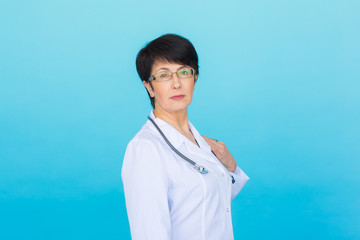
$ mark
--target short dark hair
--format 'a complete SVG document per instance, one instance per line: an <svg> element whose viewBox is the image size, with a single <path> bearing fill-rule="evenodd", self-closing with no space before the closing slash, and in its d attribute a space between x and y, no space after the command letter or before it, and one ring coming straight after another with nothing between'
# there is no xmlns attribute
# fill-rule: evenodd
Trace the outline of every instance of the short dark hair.
<svg viewBox="0 0 360 240"><path fill-rule="evenodd" d="M191 42L187 39L179 35L173 34L167 34L155 39L149 43L143 48L139 52L136 59L136 65L137 71L142 81L150 82L149 80L152 68L155 61L163 61L165 62L183 64L192 67L195 71L195 75L199 74L198 56L196 51L194 47ZM152 107L155 108L155 99L148 93L150 98Z"/></svg>

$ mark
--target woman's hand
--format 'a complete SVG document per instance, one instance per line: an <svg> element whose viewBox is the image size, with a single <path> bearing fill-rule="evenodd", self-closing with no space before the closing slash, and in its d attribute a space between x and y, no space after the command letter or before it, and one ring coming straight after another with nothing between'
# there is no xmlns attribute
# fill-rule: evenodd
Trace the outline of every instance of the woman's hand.
<svg viewBox="0 0 360 240"><path fill-rule="evenodd" d="M210 146L212 151L216 156L222 163L227 169L228 171L233 172L236 170L236 165L237 165L235 160L225 145L224 142L215 140L207 137L206 136L202 136L205 140Z"/></svg>

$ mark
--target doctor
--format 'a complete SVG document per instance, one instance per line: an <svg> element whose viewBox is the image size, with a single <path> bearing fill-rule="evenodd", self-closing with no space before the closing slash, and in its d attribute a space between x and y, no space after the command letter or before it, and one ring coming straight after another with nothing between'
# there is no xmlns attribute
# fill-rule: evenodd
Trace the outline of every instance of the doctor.
<svg viewBox="0 0 360 240"><path fill-rule="evenodd" d="M180 36L172 34L168 34L160 37L147 44L137 55L136 64L138 73L148 93L154 110L150 112L150 117L141 129L130 142L127 147L123 163L122 172L127 211L130 225L132 240L163 240L167 239L178 240L221 240L234 239L231 215L231 202L243 187L249 178L238 166L223 142L202 136L198 132L188 119L188 107L192 101L195 84L199 74L198 57L196 51L190 41Z"/></svg>

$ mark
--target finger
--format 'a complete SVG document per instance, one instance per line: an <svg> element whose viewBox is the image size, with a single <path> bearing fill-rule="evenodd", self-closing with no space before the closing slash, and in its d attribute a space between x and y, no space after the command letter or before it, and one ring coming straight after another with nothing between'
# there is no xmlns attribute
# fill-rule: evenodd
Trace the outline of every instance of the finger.
<svg viewBox="0 0 360 240"><path fill-rule="evenodd" d="M202 136L204 139L205 140L208 142L214 140L210 138L202 135Z"/></svg>
<svg viewBox="0 0 360 240"><path fill-rule="evenodd" d="M220 159L217 153L213 151L212 152L216 157L216 158Z"/></svg>
<svg viewBox="0 0 360 240"><path fill-rule="evenodd" d="M217 154L214 154L218 157L222 157L224 151L223 146L222 147L223 142L217 141L213 139L209 138L205 136L203 136L205 141L206 141L211 148L211 150L215 153Z"/></svg>
<svg viewBox="0 0 360 240"><path fill-rule="evenodd" d="M215 139L210 138L206 137L204 138L207 143L210 144L215 144L215 145L219 143L221 143L221 142Z"/></svg>
<svg viewBox="0 0 360 240"><path fill-rule="evenodd" d="M216 141L214 142L218 141L218 140L207 137L203 135L201 136L207 140L214 141Z"/></svg>
<svg viewBox="0 0 360 240"><path fill-rule="evenodd" d="M204 136L204 140L210 145L217 143L214 141L212 140L214 139L209 138Z"/></svg>
<svg viewBox="0 0 360 240"><path fill-rule="evenodd" d="M220 153L221 155L222 150L222 146L220 145L218 144L220 143L214 142L209 141L211 142L208 143L212 150L216 152L218 156Z"/></svg>
<svg viewBox="0 0 360 240"><path fill-rule="evenodd" d="M221 153L221 148L218 148L220 147L216 144L211 143L209 144L211 148L211 149L215 154L215 155L219 157L220 155L220 158L222 154Z"/></svg>
<svg viewBox="0 0 360 240"><path fill-rule="evenodd" d="M210 140L208 140L207 143L213 148L214 147L218 147L217 144L218 146L217 142Z"/></svg>

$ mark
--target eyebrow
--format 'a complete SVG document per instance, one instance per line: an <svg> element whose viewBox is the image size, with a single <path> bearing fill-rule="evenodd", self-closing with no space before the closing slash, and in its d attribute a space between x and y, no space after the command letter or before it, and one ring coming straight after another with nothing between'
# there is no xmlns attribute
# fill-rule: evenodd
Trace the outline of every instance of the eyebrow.
<svg viewBox="0 0 360 240"><path fill-rule="evenodd" d="M167 68L160 68L161 69L157 69L157 71L154 72L159 72L161 70L170 70ZM187 67L186 65L182 65L176 70L178 70L182 68Z"/></svg>

